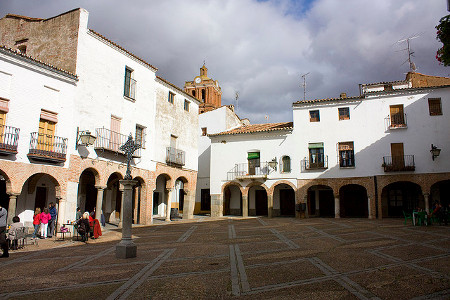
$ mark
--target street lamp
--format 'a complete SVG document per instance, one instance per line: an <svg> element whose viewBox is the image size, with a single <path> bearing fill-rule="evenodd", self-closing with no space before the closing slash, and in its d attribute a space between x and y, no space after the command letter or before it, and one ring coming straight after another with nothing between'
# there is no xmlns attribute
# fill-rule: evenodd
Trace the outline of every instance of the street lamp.
<svg viewBox="0 0 450 300"><path fill-rule="evenodd" d="M93 145L96 139L96 138L94 135L93 136L89 130L84 131L80 131L78 126L77 129L77 134L76 149L81 145L86 146Z"/></svg>
<svg viewBox="0 0 450 300"><path fill-rule="evenodd" d="M431 145L431 149L430 151L432 155L432 159L434 162L435 157L438 157L440 155L441 149L437 148L437 146L434 146L432 143Z"/></svg>

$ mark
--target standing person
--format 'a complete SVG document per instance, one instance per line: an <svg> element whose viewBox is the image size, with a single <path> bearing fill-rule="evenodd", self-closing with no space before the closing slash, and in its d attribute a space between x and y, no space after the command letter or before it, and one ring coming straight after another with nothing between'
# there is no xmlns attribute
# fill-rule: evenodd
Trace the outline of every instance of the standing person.
<svg viewBox="0 0 450 300"><path fill-rule="evenodd" d="M45 239L47 238L48 224L51 219L51 216L49 212L48 208L44 208L44 210L41 214L40 220L41 222L41 238Z"/></svg>
<svg viewBox="0 0 450 300"><path fill-rule="evenodd" d="M51 238L54 232L54 229L56 224L57 212L56 206L52 201L49 205L49 212L51 216L51 220L49 221L48 230L48 237Z"/></svg>
<svg viewBox="0 0 450 300"><path fill-rule="evenodd" d="M0 257L9 257L8 248L8 243L6 237L7 214L7 210L4 208L0 206L0 246L3 251L3 253Z"/></svg>
<svg viewBox="0 0 450 300"><path fill-rule="evenodd" d="M40 224L41 210L38 206L35 210L35 212L33 218L34 233L33 234L32 239L35 239L37 234L39 230Z"/></svg>
<svg viewBox="0 0 450 300"><path fill-rule="evenodd" d="M76 214L75 222L76 221L77 221L81 219L83 215L81 212L81 211L80 207L77 207Z"/></svg>

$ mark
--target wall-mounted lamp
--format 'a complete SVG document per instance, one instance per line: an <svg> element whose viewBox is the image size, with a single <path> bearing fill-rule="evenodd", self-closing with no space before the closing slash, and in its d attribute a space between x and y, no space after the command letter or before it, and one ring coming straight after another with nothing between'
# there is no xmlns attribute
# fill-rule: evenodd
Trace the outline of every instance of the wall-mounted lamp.
<svg viewBox="0 0 450 300"><path fill-rule="evenodd" d="M268 163L269 164L269 168L270 167L276 171L277 169L277 162L278 164L276 157L272 159L273 160Z"/></svg>
<svg viewBox="0 0 450 300"><path fill-rule="evenodd" d="M437 148L437 146L434 146L432 143L431 145L431 149L430 151L432 155L432 158L433 162L436 156L437 158L440 154L441 149Z"/></svg>
<svg viewBox="0 0 450 300"><path fill-rule="evenodd" d="M80 132L79 127L77 127L77 132L76 149L81 145L86 146L93 145L96 139L96 137L95 136L91 134L91 132L87 130L85 131L81 131Z"/></svg>

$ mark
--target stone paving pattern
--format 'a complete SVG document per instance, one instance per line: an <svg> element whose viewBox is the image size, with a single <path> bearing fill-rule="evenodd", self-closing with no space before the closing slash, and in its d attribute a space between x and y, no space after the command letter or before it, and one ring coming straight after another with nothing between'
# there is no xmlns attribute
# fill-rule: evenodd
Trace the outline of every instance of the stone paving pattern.
<svg viewBox="0 0 450 300"><path fill-rule="evenodd" d="M131 259L115 259L115 247L119 235L116 231L105 234L101 239L84 244L80 242L52 242L53 247L36 251L12 251L10 258L0 260L0 265L2 269L0 299L214 299L229 299L233 298L258 299L450 299L450 226L413 227L399 219L370 220L366 219L349 219L237 218L225 219L218 220L174 222L167 224L133 228L134 240L138 247L138 257Z"/></svg>

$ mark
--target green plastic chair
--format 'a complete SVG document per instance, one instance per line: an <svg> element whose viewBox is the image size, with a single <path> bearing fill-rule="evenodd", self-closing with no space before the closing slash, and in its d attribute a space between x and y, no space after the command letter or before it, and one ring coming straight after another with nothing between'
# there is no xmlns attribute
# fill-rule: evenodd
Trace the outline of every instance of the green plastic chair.
<svg viewBox="0 0 450 300"><path fill-rule="evenodd" d="M404 211L403 210L403 214L405 218L404 222L405 226L408 219L412 220L410 221L413 222L413 218L411 213L407 213Z"/></svg>

